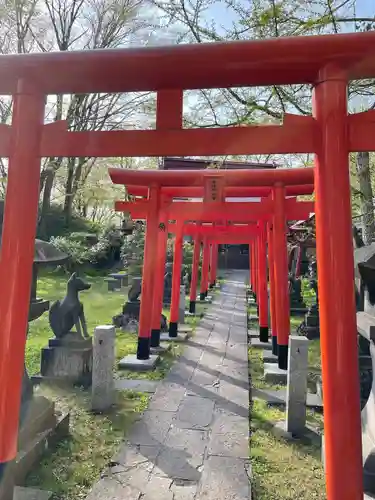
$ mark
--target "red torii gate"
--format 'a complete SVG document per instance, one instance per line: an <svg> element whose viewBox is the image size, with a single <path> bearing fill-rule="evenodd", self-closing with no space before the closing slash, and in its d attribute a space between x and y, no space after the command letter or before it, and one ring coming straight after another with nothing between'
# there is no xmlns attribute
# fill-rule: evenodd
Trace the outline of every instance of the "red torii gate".
<svg viewBox="0 0 375 500"><path fill-rule="evenodd" d="M228 186L224 186L224 197L265 196L270 195L271 191L270 187L261 186L257 187L251 186L238 186L234 187ZM184 198L201 197L204 193L204 188L199 186L193 187L187 187L175 186L173 187L161 187L161 192L163 196L171 201L172 198ZM200 253L200 246L201 242L197 242L193 262L197 263L193 265L192 282L189 310L192 314L195 312L197 277L197 269ZM286 186L285 191L285 195L287 196L312 194L314 189L312 184L304 184L306 185ZM148 193L148 189L143 186L126 185L126 190L129 195L137 197L146 197ZM260 320L260 339L267 342L268 336L268 327L267 314L262 312ZM278 352L276 330L274 327L272 339L273 343L272 350L276 356ZM203 267L204 275L206 275L208 266L208 251L204 252ZM202 301L207 294L205 281L201 280L201 292L200 297ZM217 248L212 252L216 257L216 262L213 266L214 270L211 282L215 282L216 278L217 256ZM256 253L251 246L252 261L254 272L257 268L256 263ZM257 273L253 272L251 276L252 288L256 290ZM281 362L281 366L285 366L285 356L284 361ZM116 209L121 208L117 205ZM273 268L271 274L273 277ZM271 300L271 304L275 301Z"/></svg>
<svg viewBox="0 0 375 500"><path fill-rule="evenodd" d="M168 156L204 156L307 153L315 153L317 249L319 272L320 319L325 432L325 451L328 500L363 500L359 383L354 295L352 291L354 278L348 152L375 151L375 110L349 115L347 109L347 87L349 81L375 77L375 32L348 34L271 39L267 40L201 44L145 48L0 56L0 93L14 96L12 127L0 126L0 156L9 158L9 166L0 263L0 414L0 463L5 464L16 456L20 392L30 293L33 252L38 205L41 157L69 156L80 157ZM307 84L313 86L313 116L285 115L283 125L189 129L182 129L182 95L184 89L284 85ZM157 130L69 132L65 122L44 125L45 97L50 94L135 92L157 91Z"/></svg>
<svg viewBox="0 0 375 500"><path fill-rule="evenodd" d="M135 185L150 187L149 200L117 201L115 205L116 210L130 213L133 219L147 219L146 246L156 247L156 236L150 226L158 218L157 207L162 207L164 218L177 220L180 228L176 233L170 328L170 336L177 336L178 303L182 252L182 224L188 220L218 222L226 221L245 222L265 220L272 216L273 220L275 244L279 250L275 257L275 276L278 292L275 298L276 309L277 351L280 369L287 369L289 329L290 330L288 284L286 220L298 220L309 215L313 210L313 204L309 202L297 202L296 198L285 198L285 186L278 181L279 176L288 186L306 184L311 186L313 179L313 170L307 169L247 171L244 176L244 171L133 171L125 169L109 169L113 183L133 186L131 192L136 192ZM146 293L151 283L151 290L157 290L158 285L153 278L156 274L157 261L148 260L148 254L145 249L142 294L137 359L150 359L150 345L149 340L151 333L149 312L153 303L153 292ZM267 288L266 227L263 222L263 236L259 238L258 264L259 274L258 285L260 340L268 342L268 295ZM241 183L249 186L262 186L270 184L272 188L272 197L263 198L261 202L225 202L225 187ZM185 186L185 190L200 184L204 192L204 202L172 202L161 195L164 186ZM207 294L210 248L206 242L203 253L201 299ZM158 206L152 203L151 192L154 188ZM155 313L155 318L160 318L161 309ZM151 345L156 347L157 339ZM300 209L305 203L306 209ZM175 196L171 189L170 196Z"/></svg>
<svg viewBox="0 0 375 500"><path fill-rule="evenodd" d="M190 300L189 311L195 314L195 310L200 251L201 242L203 242L203 258L201 279L200 298L202 301L206 298L210 281L212 284L216 281L217 259L217 244L226 240L244 242L249 243L259 232L256 224L246 224L238 225L230 224L216 225L197 222L199 223L186 223L182 224L181 229L182 235L194 236L194 251L192 267L192 276L190 290ZM172 312L174 310L173 318L178 318L177 312L178 308L177 299L177 293L174 297L172 290L171 319L172 322ZM176 269L173 275L173 286L177 291L180 285L179 281L180 269ZM169 224L169 232L177 234L180 223ZM176 238L175 249L181 243ZM209 268L211 272L209 277Z"/></svg>
<svg viewBox="0 0 375 500"><path fill-rule="evenodd" d="M254 248L259 260L257 269L250 261L250 277L256 274L259 284L259 317L260 341L268 342L268 303L267 280L267 233L268 235L268 248L272 245L270 232L273 225L273 216L268 213L268 222L261 221L261 226L245 224L218 225L198 224L182 225L183 234L193 235L197 238L204 236L209 237L209 243L214 244L229 242L250 244L250 236L258 236L255 240L255 245L249 245L250 251ZM286 228L286 221L298 218L307 218L314 209L314 202L298 202L294 200L284 200L292 202L286 208L284 226ZM276 314L274 309L274 323L272 330L272 351L277 356L279 352L278 345L285 345L280 334L277 342L278 323L275 319ZM208 283L208 268L203 263L202 277L201 300L207 295ZM279 367L285 369L287 365L287 357L285 349L281 348L281 354L279 358ZM269 259L270 276L274 277L274 266L281 263L279 258ZM290 306L284 300L281 308L280 319L289 314L285 308ZM270 303L275 305L276 297L274 287L272 285ZM196 277L198 263L198 259L193 262L192 275ZM191 287L191 300L195 303L196 283L194 279L195 287ZM283 257L279 250L278 256ZM248 203L249 207L255 203ZM290 326L288 323L288 335ZM208 261L207 256L204 262ZM268 234L266 225L269 229Z"/></svg>

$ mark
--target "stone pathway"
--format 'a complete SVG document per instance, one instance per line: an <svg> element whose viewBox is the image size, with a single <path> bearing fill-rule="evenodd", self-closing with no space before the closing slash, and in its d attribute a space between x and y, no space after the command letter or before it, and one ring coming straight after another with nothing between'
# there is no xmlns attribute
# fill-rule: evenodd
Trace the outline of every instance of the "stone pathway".
<svg viewBox="0 0 375 500"><path fill-rule="evenodd" d="M247 334L244 277L244 272L231 272L221 291L216 296L211 307L197 329L195 335L186 345L184 352L163 382L159 384L147 410L133 426L124 444L113 459L111 465L88 496L88 500L250 500L249 427L249 388Z"/></svg>

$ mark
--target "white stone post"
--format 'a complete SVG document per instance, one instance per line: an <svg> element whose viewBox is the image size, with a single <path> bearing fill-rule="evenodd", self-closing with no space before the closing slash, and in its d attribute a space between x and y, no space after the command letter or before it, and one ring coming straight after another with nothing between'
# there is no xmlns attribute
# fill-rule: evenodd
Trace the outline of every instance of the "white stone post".
<svg viewBox="0 0 375 500"><path fill-rule="evenodd" d="M179 324L184 324L185 322L185 318L186 298L186 292L185 285L181 285L180 287L180 291L179 310Z"/></svg>
<svg viewBox="0 0 375 500"><path fill-rule="evenodd" d="M93 342L93 357L92 380L92 410L99 412L106 411L113 405L115 392L114 387L114 378L113 373L115 358L115 330L114 326L104 325L95 328Z"/></svg>
<svg viewBox="0 0 375 500"><path fill-rule="evenodd" d="M307 380L308 358L308 347L309 341L306 337L296 336L289 336L289 346L286 403L286 431L297 435L303 433L305 429L306 419Z"/></svg>

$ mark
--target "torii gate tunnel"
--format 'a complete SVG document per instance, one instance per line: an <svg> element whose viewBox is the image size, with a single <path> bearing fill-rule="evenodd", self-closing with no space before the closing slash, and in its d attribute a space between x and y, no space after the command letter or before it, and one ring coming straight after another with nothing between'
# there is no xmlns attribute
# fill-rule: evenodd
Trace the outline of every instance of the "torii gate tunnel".
<svg viewBox="0 0 375 500"><path fill-rule="evenodd" d="M176 234L174 250L171 311L170 316L170 336L178 336L178 310L182 256L182 234L196 235L195 244L198 248L194 253L190 299L190 313L195 311L198 265L201 241L203 245L203 254L201 288L201 299L207 295L210 267L215 276L216 264L212 256L217 254L217 247L210 250L210 245L225 242L223 237L230 237L233 243L250 243L255 230L243 222L253 222L258 237L250 247L253 252L252 273L257 276L256 283L259 306L259 337L262 342L268 342L267 234L266 225L274 229L271 235L278 249L271 264L274 268L270 274L278 280L277 295L274 283L270 283L270 300L273 313L272 348L278 359L280 368L287 369L289 334L290 330L288 292L288 277L286 235L286 221L307 218L314 209L314 203L299 201L294 197L285 199L283 189L282 198L271 198L271 188L241 187L241 193L250 196L245 202L232 197L230 202L226 201L225 193L239 194L238 189L224 185L226 172L207 172L201 177L204 196L202 200L172 201L176 194L188 196L195 190L190 187L163 188L163 182L167 182L165 171L158 172L157 180L152 172L153 183L159 185L158 200L159 214L152 199L116 202L116 210L127 212L134 219L147 220L146 249L151 247L151 252L145 251L142 288L143 292L140 319L137 358L148 359L150 355L150 347L159 347L160 331L157 327L162 307L162 279L165 261L165 241L157 236L151 226L164 225L170 220L175 220L177 224L169 224L168 229ZM128 193L144 195L144 190L133 185L128 187L126 179L134 180L134 176L145 185L149 184L150 172L137 173L121 169L110 169L111 179L118 184L125 184ZM289 182L306 181L306 185L287 187L295 193L298 186L302 193L312 192L313 169L293 169L293 175L288 176ZM269 193L268 197L255 199L251 197L256 192ZM190 180L195 179L199 171L190 171ZM215 223L209 226L203 222L212 219ZM276 187L272 189L274 196L280 190ZM188 224L189 220L199 221L199 224ZM152 319L150 327L150 312L153 308ZM147 294L147 290L153 290L153 295ZM156 253L155 247L163 245ZM274 242L268 241L269 247ZM175 183L181 182L177 177ZM211 240L216 235L216 241Z"/></svg>
<svg viewBox="0 0 375 500"><path fill-rule="evenodd" d="M352 151L375 151L375 110L349 115L347 109L347 88L349 80L375 78L375 32L363 33L274 39L268 40L145 48L0 56L0 93L14 96L12 125L0 127L0 156L9 158L9 167L0 264L0 463L5 464L16 456L22 371L27 324L35 231L37 219L41 157L198 156L315 153L316 232L319 274L320 322L324 399L325 451L328 500L363 500L359 382L353 284L354 280L348 154ZM284 85L307 84L313 87L313 116L285 115L283 125L195 129L182 129L183 90L190 89ZM65 122L44 125L45 102L47 94L138 92L157 91L156 130L69 132ZM275 171L257 176L258 172L225 172L228 185L267 185L279 183L279 192L287 182L289 173ZM174 172L166 171L171 176L169 185L175 186ZM151 199L157 190L151 183ZM201 180L191 185L202 185Z"/></svg>

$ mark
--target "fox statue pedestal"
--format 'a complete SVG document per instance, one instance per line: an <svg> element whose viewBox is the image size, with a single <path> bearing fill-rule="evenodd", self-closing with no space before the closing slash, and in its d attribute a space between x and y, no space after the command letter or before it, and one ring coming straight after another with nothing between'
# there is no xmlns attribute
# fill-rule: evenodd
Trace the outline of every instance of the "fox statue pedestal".
<svg viewBox="0 0 375 500"><path fill-rule="evenodd" d="M64 298L55 302L50 308L49 319L50 325L55 337L49 340L48 346L42 349L41 358L41 375L32 379L36 381L47 380L51 382L73 384L87 386L91 385L92 373L92 362L93 356L92 339L88 334L83 304L79 300L79 293L90 288L92 286L74 272L67 282L67 292Z"/></svg>
<svg viewBox="0 0 375 500"><path fill-rule="evenodd" d="M48 347L42 348L41 359L41 378L45 380L47 379L52 382L64 382L75 385L82 385L86 387L91 386L93 349L91 338L83 339L79 337L76 333L72 332L61 339L54 338L49 340Z"/></svg>

